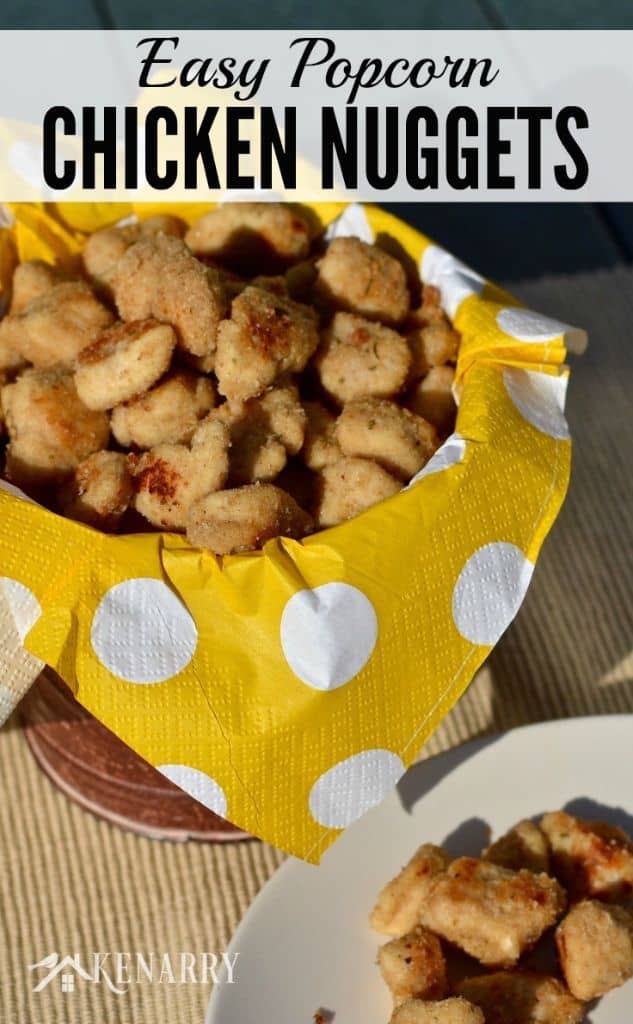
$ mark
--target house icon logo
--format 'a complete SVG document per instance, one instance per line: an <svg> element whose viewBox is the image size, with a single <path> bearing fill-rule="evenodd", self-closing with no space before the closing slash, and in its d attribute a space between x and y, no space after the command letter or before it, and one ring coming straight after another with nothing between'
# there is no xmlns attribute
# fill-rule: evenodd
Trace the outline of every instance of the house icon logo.
<svg viewBox="0 0 633 1024"><path fill-rule="evenodd" d="M112 992L118 995L122 995L126 993L126 988L118 988L112 981L108 973L101 968L92 974L83 967L79 954L62 956L56 952L48 955L36 963L27 966L30 971L41 969L47 972L33 988L33 992L38 993L58 979L62 993L73 993L75 989L76 979L79 978L86 982L99 984L102 980Z"/></svg>

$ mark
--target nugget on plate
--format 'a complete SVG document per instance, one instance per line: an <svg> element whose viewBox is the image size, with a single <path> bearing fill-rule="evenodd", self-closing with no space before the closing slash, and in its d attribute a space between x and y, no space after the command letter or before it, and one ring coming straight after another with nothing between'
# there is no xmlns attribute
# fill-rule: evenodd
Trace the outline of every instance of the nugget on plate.
<svg viewBox="0 0 633 1024"><path fill-rule="evenodd" d="M384 934L398 936L413 929L421 920L421 910L438 876L443 873L451 862L450 856L440 847L429 844L423 844L397 876L384 887L370 916L370 923L375 930Z"/></svg>
<svg viewBox="0 0 633 1024"><path fill-rule="evenodd" d="M212 414L227 425L231 438L230 467L230 483L236 485L273 480L285 466L289 454L296 454L302 446L304 435L306 417L295 387L288 385L270 390L259 398L242 403L225 403Z"/></svg>
<svg viewBox="0 0 633 1024"><path fill-rule="evenodd" d="M111 417L112 434L122 446L146 449L162 444L189 443L199 423L214 406L216 398L214 385L210 379L188 371L174 371L166 376L149 390L114 408Z"/></svg>
<svg viewBox="0 0 633 1024"><path fill-rule="evenodd" d="M231 317L219 324L215 368L220 392L232 402L244 401L260 395L282 376L302 371L319 343L316 320L312 310L289 299L275 295L260 288L249 286L232 301Z"/></svg>
<svg viewBox="0 0 633 1024"><path fill-rule="evenodd" d="M489 847L483 855L483 859L512 870L517 871L523 868L537 874L541 872L548 873L550 865L549 842L543 831L533 822L529 820L523 820L512 828Z"/></svg>
<svg viewBox="0 0 633 1024"><path fill-rule="evenodd" d="M424 326L418 327L406 336L412 358L409 377L412 382L417 381L428 374L431 369L456 360L459 344L459 335L444 318L439 318Z"/></svg>
<svg viewBox="0 0 633 1024"><path fill-rule="evenodd" d="M223 204L203 215L187 232L185 240L189 248L197 255L210 257L245 272L254 272L263 266L276 269L305 258L308 253L310 244L310 229L306 220L291 206L279 203L244 202Z"/></svg>
<svg viewBox="0 0 633 1024"><path fill-rule="evenodd" d="M457 409L452 390L455 377L454 368L446 365L433 367L417 384L409 398L407 404L410 410L432 424L441 435L452 432Z"/></svg>
<svg viewBox="0 0 633 1024"><path fill-rule="evenodd" d="M320 382L325 391L337 404L342 405L351 400L367 396L388 398L398 394L407 380L411 359L410 351L404 338L391 328L349 313L337 313L324 333L314 361Z"/></svg>
<svg viewBox="0 0 633 1024"><path fill-rule="evenodd" d="M90 454L106 447L109 436L109 423L107 415L87 409L77 394L72 375L59 371L45 371L32 369L24 372L14 383L6 385L1 391L1 400L10 440L7 452L6 471L8 478L17 485L27 490L60 482Z"/></svg>
<svg viewBox="0 0 633 1024"><path fill-rule="evenodd" d="M134 483L134 508L152 524L163 529L184 530L191 505L225 485L228 474L228 459L229 437L226 426L218 421L206 420L195 431L190 448L182 444L167 444L159 445L140 455L129 455L128 462Z"/></svg>
<svg viewBox="0 0 633 1024"><path fill-rule="evenodd" d="M115 530L121 518L130 504L133 492L132 481L125 453L103 450L94 453L80 463L68 481L62 486L58 495L58 504L61 512L68 517L107 531Z"/></svg>
<svg viewBox="0 0 633 1024"><path fill-rule="evenodd" d="M159 380L169 367L176 342L176 336L171 326L154 320L145 320L128 323L118 323L102 333L95 342L81 351L78 357L75 378L78 394L88 408L104 410L110 409L143 393Z"/></svg>
<svg viewBox="0 0 633 1024"><path fill-rule="evenodd" d="M548 975L525 971L509 971L496 973L465 979L456 986L457 993L482 1009L484 1013L486 1024L580 1024L584 1016L584 1005L572 996L560 981Z"/></svg>
<svg viewBox="0 0 633 1024"><path fill-rule="evenodd" d="M545 874L536 874L523 870L515 872L476 858L463 857L451 863L444 874L440 876L422 907L421 923L487 966L509 967L515 965L522 954L535 944L547 928L555 924L565 909L566 897L560 885Z"/></svg>
<svg viewBox="0 0 633 1024"><path fill-rule="evenodd" d="M83 264L87 275L100 285L109 289L112 282L115 266L130 246L143 237L151 237L161 234L182 238L185 231L185 225L179 218L166 214L158 214L137 222L106 227L95 232L88 237L82 255Z"/></svg>
<svg viewBox="0 0 633 1024"><path fill-rule="evenodd" d="M389 323L398 324L403 321L410 307L410 298L405 271L399 261L376 246L368 244L355 237L343 237L332 240L317 265L318 274L314 289L314 295L317 302L327 308L340 309Z"/></svg>
<svg viewBox="0 0 633 1024"><path fill-rule="evenodd" d="M419 999L409 999L394 1009L390 1024L485 1024L484 1015L480 1008L460 997L451 997L438 1001L430 1001Z"/></svg>
<svg viewBox="0 0 633 1024"><path fill-rule="evenodd" d="M31 301L48 291L58 284L64 281L65 276L60 269L42 260L36 259L25 261L17 265L13 275L11 301L9 309L9 315L21 314Z"/></svg>
<svg viewBox="0 0 633 1024"><path fill-rule="evenodd" d="M623 984L633 976L633 915L623 908L596 901L582 901L574 906L556 929L556 941L561 966L569 989L576 998L588 1001L594 999Z"/></svg>
<svg viewBox="0 0 633 1024"><path fill-rule="evenodd" d="M435 428L423 418L391 401L367 398L349 402L343 409L336 423L335 436L340 447L345 455L372 459L393 475L404 481L414 476L426 463L439 445Z"/></svg>
<svg viewBox="0 0 633 1024"><path fill-rule="evenodd" d="M319 470L339 460L343 454L335 438L336 417L321 403L317 401L306 401L304 405L306 416L305 438L301 453L301 457L308 468L315 470Z"/></svg>
<svg viewBox="0 0 633 1024"><path fill-rule="evenodd" d="M447 986L446 965L438 937L420 926L403 936L392 940L380 948L378 954L378 963L383 978L390 990L397 1005L408 999L440 999L446 994Z"/></svg>
<svg viewBox="0 0 633 1024"><path fill-rule="evenodd" d="M208 549L220 555L250 551L259 547L266 541L277 536L300 538L310 531L312 523L310 518L289 495L274 485L257 483L208 495L195 503L190 509L187 525L187 538L193 545Z"/></svg>
<svg viewBox="0 0 633 1024"><path fill-rule="evenodd" d="M315 516L319 527L324 528L336 525L353 517L377 503L401 491L401 483L375 462L365 458L343 457L336 462L328 465L316 475L315 487L316 493L316 503Z"/></svg>
<svg viewBox="0 0 633 1024"><path fill-rule="evenodd" d="M589 822L560 811L544 815L540 824L549 840L552 851L552 862L553 872L569 892L572 899L595 898L616 902L626 902L633 895L633 842L621 828L601 822Z"/></svg>

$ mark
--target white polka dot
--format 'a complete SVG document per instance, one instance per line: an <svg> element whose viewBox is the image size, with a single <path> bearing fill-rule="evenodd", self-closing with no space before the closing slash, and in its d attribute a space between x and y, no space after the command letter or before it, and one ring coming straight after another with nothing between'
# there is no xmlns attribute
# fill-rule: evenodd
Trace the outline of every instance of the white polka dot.
<svg viewBox="0 0 633 1024"><path fill-rule="evenodd" d="M334 220L327 228L325 234L325 240L329 242L336 238L347 237L356 237L370 245L374 240L374 233L368 221L366 213L362 205L353 203L346 207L339 217Z"/></svg>
<svg viewBox="0 0 633 1024"><path fill-rule="evenodd" d="M345 828L383 800L406 770L403 762L396 754L384 749L372 749L354 755L340 762L324 773L312 787L309 799L309 809L314 819L320 824L329 828Z"/></svg>
<svg viewBox="0 0 633 1024"><path fill-rule="evenodd" d="M20 639L23 643L26 637L42 614L41 606L37 598L29 588L13 578L2 576L0 582L15 621Z"/></svg>
<svg viewBox="0 0 633 1024"><path fill-rule="evenodd" d="M540 431L558 440L565 440L569 438L569 430L564 414L565 399L568 378L567 374L555 375L511 367L506 367L503 372L504 384L509 397L519 412L526 420Z"/></svg>
<svg viewBox="0 0 633 1024"><path fill-rule="evenodd" d="M221 786L209 775L199 770L189 766L178 764L168 764L157 766L157 770L168 779L200 803L221 817L225 817L227 812L227 798Z"/></svg>
<svg viewBox="0 0 633 1024"><path fill-rule="evenodd" d="M5 480L0 479L0 489L10 495L18 498L31 504L37 505L40 507L37 503L16 486Z"/></svg>
<svg viewBox="0 0 633 1024"><path fill-rule="evenodd" d="M466 441L457 433L450 435L421 470L412 478L405 489L407 489L425 477L444 470L463 461L466 448Z"/></svg>
<svg viewBox="0 0 633 1024"><path fill-rule="evenodd" d="M91 641L95 653L104 666L116 676L133 683L158 683L173 677L187 666L195 653L198 636L195 624L188 611L176 595L160 580L148 578L136 578L113 586L105 595L96 610L92 624Z"/></svg>
<svg viewBox="0 0 633 1024"><path fill-rule="evenodd" d="M570 350L581 352L586 346L587 337L584 331L557 320L527 309L513 307L509 307L498 311L496 318L497 324L503 332L518 340L530 343L546 343L562 336Z"/></svg>
<svg viewBox="0 0 633 1024"><path fill-rule="evenodd" d="M494 645L517 613L526 593L534 567L519 548L508 542L494 542L479 548L467 561L458 578L453 591L452 606L453 619L458 630L464 638L477 645Z"/></svg>
<svg viewBox="0 0 633 1024"><path fill-rule="evenodd" d="M480 294L485 284L484 278L445 250L435 245L429 245L421 256L420 273L424 283L439 288L442 306L452 319L462 301L471 295Z"/></svg>
<svg viewBox="0 0 633 1024"><path fill-rule="evenodd" d="M293 672L306 684L318 690L333 690L348 682L361 671L371 656L377 639L378 625L375 611L369 599L357 588L348 584L336 582L297 592L287 602L281 619L280 638L285 657Z"/></svg>

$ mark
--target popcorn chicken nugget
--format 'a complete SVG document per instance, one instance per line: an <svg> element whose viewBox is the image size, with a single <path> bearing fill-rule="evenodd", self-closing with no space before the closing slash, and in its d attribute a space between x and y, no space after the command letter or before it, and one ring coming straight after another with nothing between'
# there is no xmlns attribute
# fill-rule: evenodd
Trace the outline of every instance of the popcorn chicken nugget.
<svg viewBox="0 0 633 1024"><path fill-rule="evenodd" d="M415 330L436 322L447 322L447 318L441 304L441 291L436 287L425 283L422 290L421 302L419 306L410 310L407 315L405 327Z"/></svg>
<svg viewBox="0 0 633 1024"><path fill-rule="evenodd" d="M311 239L309 226L305 219L290 205L278 203L226 203L203 215L188 231L185 237L186 244L197 255L209 256L245 272L254 271L264 266L276 269L305 258L308 253Z"/></svg>
<svg viewBox="0 0 633 1024"><path fill-rule="evenodd" d="M405 339L392 329L349 313L337 313L323 334L322 340L313 362L322 386L327 394L339 405L361 397L378 397L389 398L401 391L407 379L411 361L411 354Z"/></svg>
<svg viewBox="0 0 633 1024"><path fill-rule="evenodd" d="M318 345L318 335L314 313L309 308L256 287L250 286L232 301L231 318L223 321L218 330L215 368L220 392L232 402L240 402L260 395L283 375L302 371Z"/></svg>
<svg viewBox="0 0 633 1024"><path fill-rule="evenodd" d="M177 371L170 373L151 389L114 408L111 417L111 428L114 436L122 447L148 449L163 444L189 443L199 423L214 406L216 399L215 389L211 380L188 371Z"/></svg>
<svg viewBox="0 0 633 1024"><path fill-rule="evenodd" d="M433 321L427 325L415 329L406 337L412 358L409 377L410 381L415 382L428 374L432 368L456 361L460 339L459 335L452 327L448 321L442 318Z"/></svg>
<svg viewBox="0 0 633 1024"><path fill-rule="evenodd" d="M80 463L75 470L70 480L63 485L58 495L58 502L61 512L68 517L106 531L114 531L129 506L133 495L132 479L128 468L126 454L117 452L102 450L94 453Z"/></svg>
<svg viewBox="0 0 633 1024"><path fill-rule="evenodd" d="M208 549L219 555L225 555L254 550L270 539L278 536L300 538L312 529L312 520L289 495L274 485L257 483L211 494L194 503L190 508L187 525L187 539L195 546Z"/></svg>
<svg viewBox="0 0 633 1024"><path fill-rule="evenodd" d="M578 999L590 1001L623 984L633 976L633 916L623 908L609 905L596 901L584 901L575 905L559 925L556 931L556 941L562 970L571 993Z"/></svg>
<svg viewBox="0 0 633 1024"><path fill-rule="evenodd" d="M407 403L408 408L413 412L433 425L441 435L450 433L454 425L457 407L453 396L452 389L455 376L454 367L445 365L433 367L423 379L419 381Z"/></svg>
<svg viewBox="0 0 633 1024"><path fill-rule="evenodd" d="M14 272L12 282L12 292L9 315L21 314L33 299L37 298L65 280L65 275L56 267L44 261L35 259L18 264Z"/></svg>
<svg viewBox="0 0 633 1024"><path fill-rule="evenodd" d="M375 462L364 458L344 457L334 463L326 466L318 473L315 488L317 493L315 517L320 528L324 528L336 525L357 515L377 503L401 491L401 483Z"/></svg>
<svg viewBox="0 0 633 1024"><path fill-rule="evenodd" d="M484 860L515 871L525 869L537 874L541 872L549 873L550 863L549 842L543 831L533 821L525 820L517 824L488 848L483 855Z"/></svg>
<svg viewBox="0 0 633 1024"><path fill-rule="evenodd" d="M228 458L229 436L225 424L207 419L194 433L190 448L183 444L159 445L140 455L129 455L128 462L134 482L134 508L152 524L163 529L184 530L190 509L198 500L224 486L228 475Z"/></svg>
<svg viewBox="0 0 633 1024"><path fill-rule="evenodd" d="M336 417L321 403L317 401L306 401L304 405L306 416L305 439L301 452L301 456L307 467L314 470L319 470L339 460L343 454L335 438Z"/></svg>
<svg viewBox="0 0 633 1024"><path fill-rule="evenodd" d="M231 437L230 467L229 478L233 486L261 481L273 481L285 466L289 454L297 454L303 442L306 416L295 387L286 386L272 389L259 398L238 404L226 403L218 408L214 415L228 426Z"/></svg>
<svg viewBox="0 0 633 1024"><path fill-rule="evenodd" d="M410 298L405 271L399 261L376 246L368 244L354 237L343 237L331 240L324 255L317 264L318 274L314 289L314 301L328 309L340 309L392 324L400 324L410 309Z"/></svg>
<svg viewBox="0 0 633 1024"><path fill-rule="evenodd" d="M139 222L116 226L110 226L95 232L88 237L82 254L82 258L85 272L93 281L109 290L116 265L129 247L143 237L152 237L161 234L182 238L185 232L185 223L178 218L167 214L158 214Z"/></svg>
<svg viewBox="0 0 633 1024"><path fill-rule="evenodd" d="M556 922L565 909L566 899L561 886L545 874L536 875L524 870L514 872L486 861L465 857L454 861L438 879L422 908L421 923L487 966L511 967L515 965L522 954L534 945L546 929Z"/></svg>
<svg viewBox="0 0 633 1024"><path fill-rule="evenodd" d="M105 410L110 409L143 393L159 380L168 368L176 342L176 336L170 325L151 320L129 323L118 323L101 334L98 339L79 354L75 376L77 390L81 399L88 408Z"/></svg>
<svg viewBox="0 0 633 1024"><path fill-rule="evenodd" d="M554 977L527 971L497 972L496 973L465 979L456 986L457 993L482 1009L487 1024L580 1024L584 1017L584 1006L568 992L564 985Z"/></svg>
<svg viewBox="0 0 633 1024"><path fill-rule="evenodd" d="M446 965L438 937L420 926L403 936L392 940L381 947L378 953L378 962L382 976L393 995L395 1006L409 999L440 999L446 994L447 988Z"/></svg>
<svg viewBox="0 0 633 1024"><path fill-rule="evenodd" d="M480 1008L460 997L451 997L440 1001L429 1001L417 999L408 1000L396 1007L390 1020L390 1024L485 1024L484 1015Z"/></svg>
<svg viewBox="0 0 633 1024"><path fill-rule="evenodd" d="M14 383L6 385L0 394L10 440L7 452L6 473L10 480L27 491L60 482L86 458L94 452L106 447L109 436L109 422L106 414L90 410L82 403L77 393L72 375L59 371L45 371L32 369L24 372Z"/></svg>
<svg viewBox="0 0 633 1024"><path fill-rule="evenodd" d="M424 466L437 448L439 443L435 428L423 418L391 401L369 398L349 402L343 409L336 423L335 436L342 451L346 455L372 459L393 475L403 480L408 480Z"/></svg>
<svg viewBox="0 0 633 1024"><path fill-rule="evenodd" d="M446 870L451 861L450 856L442 848L429 844L423 844L397 876L384 887L370 916L370 924L376 931L389 935L398 936L410 931L420 922L422 908L438 876Z"/></svg>
<svg viewBox="0 0 633 1024"><path fill-rule="evenodd" d="M572 899L595 898L615 902L626 902L633 895L633 843L623 829L600 822L589 822L560 811L544 815L540 824L549 840L552 852L552 866L554 874L568 891Z"/></svg>

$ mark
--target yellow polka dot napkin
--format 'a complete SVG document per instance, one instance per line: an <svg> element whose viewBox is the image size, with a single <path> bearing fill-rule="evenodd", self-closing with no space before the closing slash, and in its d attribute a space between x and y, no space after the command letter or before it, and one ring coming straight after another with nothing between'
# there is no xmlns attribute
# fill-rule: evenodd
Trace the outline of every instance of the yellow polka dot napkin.
<svg viewBox="0 0 633 1024"><path fill-rule="evenodd" d="M571 447L563 409L567 381L566 348L583 348L584 332L530 311L410 227L377 208L334 205L316 207L330 235L353 234L369 241L382 234L394 237L418 266L424 282L435 285L463 337L455 385L460 400L456 431L403 491L353 520L300 541L272 539L261 552L218 559L175 534L107 536L38 507L5 482L0 484L0 568L5 592L27 650L56 669L88 710L185 791L243 828L304 859L316 862L343 829L382 799L416 757L423 743L461 694L521 605L542 543L561 506L568 483ZM87 232L135 213L142 216L158 208L62 205L12 207L14 222L0 237L0 269L34 256L73 264ZM177 210L191 221L201 210Z"/></svg>

